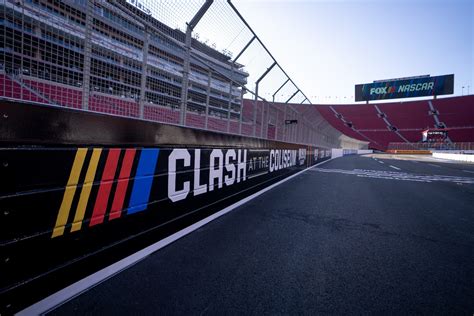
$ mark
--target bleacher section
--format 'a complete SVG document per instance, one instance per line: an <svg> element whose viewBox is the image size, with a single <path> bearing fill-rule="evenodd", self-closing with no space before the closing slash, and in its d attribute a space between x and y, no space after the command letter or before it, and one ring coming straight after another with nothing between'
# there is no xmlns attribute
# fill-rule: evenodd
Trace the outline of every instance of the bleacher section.
<svg viewBox="0 0 474 316"><path fill-rule="evenodd" d="M430 109L427 101L414 101L416 102L378 104L378 108L384 113L391 124L399 129L405 129L416 128L421 129L434 128L436 123L432 115L429 114ZM374 107L371 105L363 105L368 106Z"/></svg>
<svg viewBox="0 0 474 316"><path fill-rule="evenodd" d="M63 85L57 84L50 84L42 82L26 79L22 82L32 89L44 96L48 100L52 103L62 106L75 108L80 109L82 104L82 89L77 88L67 87Z"/></svg>
<svg viewBox="0 0 474 316"><path fill-rule="evenodd" d="M450 98L434 100L433 104L439 113L439 120L444 123L445 123L448 128L455 127L474 127L474 96L465 96L467 97L455 98Z"/></svg>
<svg viewBox="0 0 474 316"><path fill-rule="evenodd" d="M334 127L347 136L357 139L362 140L366 140L361 135L356 132L351 128L347 126L345 122L339 117L337 115L331 108L331 106L318 106L317 109L324 118Z"/></svg>
<svg viewBox="0 0 474 316"><path fill-rule="evenodd" d="M382 118L379 117L375 108L371 105L362 104L364 105L357 105L343 106L337 107L337 111L349 122L352 123L353 127L357 129L385 129L386 125Z"/></svg>
<svg viewBox="0 0 474 316"><path fill-rule="evenodd" d="M47 100L38 96L31 91L22 86L21 84L13 80L8 76L4 74L0 74L0 96L4 96L10 98L19 99L27 101L39 102L44 103L48 103Z"/></svg>
<svg viewBox="0 0 474 316"><path fill-rule="evenodd" d="M365 137L372 140L368 147L385 150L390 142L406 142L403 138L412 143L416 143L422 141L422 131L428 128L439 128L438 122L447 128L449 139L453 142L469 142L474 140L474 96L467 96L418 101L353 105L321 105L316 108L325 119L341 132L346 135L361 140Z"/></svg>
<svg viewBox="0 0 474 316"><path fill-rule="evenodd" d="M175 124L179 124L179 114L180 114L179 110L173 110L170 108L163 107L155 105L145 105L144 108L143 115L144 119L154 121Z"/></svg>
<svg viewBox="0 0 474 316"><path fill-rule="evenodd" d="M129 117L139 117L139 108L138 103L129 100L110 97L105 95L97 94L92 94L89 99L89 110L97 112L106 113L114 115Z"/></svg>

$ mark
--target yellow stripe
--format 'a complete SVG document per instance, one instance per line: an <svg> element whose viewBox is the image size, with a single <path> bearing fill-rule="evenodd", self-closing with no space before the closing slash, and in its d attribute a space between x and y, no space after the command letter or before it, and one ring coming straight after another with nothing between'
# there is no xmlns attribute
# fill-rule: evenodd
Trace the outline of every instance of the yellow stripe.
<svg viewBox="0 0 474 316"><path fill-rule="evenodd" d="M71 232L73 232L81 229L82 223L85 213L90 194L95 176L99 160L102 150L101 148L94 148L93 151L88 168L77 207L73 223L72 222Z"/></svg>
<svg viewBox="0 0 474 316"><path fill-rule="evenodd" d="M65 227L69 214L72 202L77 186L77 185L82 168L85 158L87 152L87 148L79 148L76 152L75 158L73 164L63 197L63 199L59 210L58 215L55 226L53 230L52 238L63 235Z"/></svg>

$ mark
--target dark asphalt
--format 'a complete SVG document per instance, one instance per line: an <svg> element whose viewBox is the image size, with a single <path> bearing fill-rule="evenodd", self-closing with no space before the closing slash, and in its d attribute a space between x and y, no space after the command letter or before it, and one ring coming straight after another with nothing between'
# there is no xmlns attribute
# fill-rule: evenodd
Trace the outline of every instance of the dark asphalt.
<svg viewBox="0 0 474 316"><path fill-rule="evenodd" d="M59 315L80 314L158 314L312 314L411 313L474 315L474 185L439 182L426 183L367 178L341 174L308 171L281 185L148 257L134 266L90 290L52 312ZM350 156L336 159L325 164L320 168L363 169L394 171L387 165L394 165L406 172L474 176L462 172L463 167L430 166L429 164L395 160L385 160L383 165L371 158Z"/></svg>

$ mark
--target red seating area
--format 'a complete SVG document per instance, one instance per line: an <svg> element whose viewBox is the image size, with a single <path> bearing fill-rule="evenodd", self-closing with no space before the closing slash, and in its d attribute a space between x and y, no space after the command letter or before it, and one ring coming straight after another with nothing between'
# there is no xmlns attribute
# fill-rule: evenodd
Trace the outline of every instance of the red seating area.
<svg viewBox="0 0 474 316"><path fill-rule="evenodd" d="M398 132L404 137L410 142L418 142L422 140L422 129L418 130L413 130L407 131L409 130L402 130Z"/></svg>
<svg viewBox="0 0 474 316"><path fill-rule="evenodd" d="M4 74L0 74L0 96L3 96L11 98L43 103L47 103L46 100L34 94L34 93L23 87L18 83L12 80Z"/></svg>
<svg viewBox="0 0 474 316"><path fill-rule="evenodd" d="M253 122L253 115L254 115L253 111L254 105L254 101L252 100L245 99L243 100L242 111L242 117L244 122Z"/></svg>
<svg viewBox="0 0 474 316"><path fill-rule="evenodd" d="M242 135L251 136L253 135L253 124L247 123L242 123Z"/></svg>
<svg viewBox="0 0 474 316"><path fill-rule="evenodd" d="M386 103L377 105L382 112L386 114L388 121L399 129L412 128L418 128L423 129L430 128L434 128L436 123L432 115L429 115L429 103L426 101L420 101L401 103Z"/></svg>
<svg viewBox="0 0 474 316"><path fill-rule="evenodd" d="M342 114L345 120L351 122L355 129L386 129L386 124L384 120L377 115L378 113L373 105L361 104L363 105L346 105L334 106L334 107L338 113Z"/></svg>
<svg viewBox="0 0 474 316"><path fill-rule="evenodd" d="M275 126L271 125L269 125L268 128L267 135L267 139L269 139L274 140L276 136L276 130Z"/></svg>
<svg viewBox="0 0 474 316"><path fill-rule="evenodd" d="M467 142L474 139L474 127L470 127L472 128L458 128L460 129L450 128L448 131L448 136L452 142Z"/></svg>
<svg viewBox="0 0 474 316"><path fill-rule="evenodd" d="M203 129L205 128L205 117L206 116L192 113L187 113L186 118L186 126L198 128Z"/></svg>
<svg viewBox="0 0 474 316"><path fill-rule="evenodd" d="M180 115L180 111L175 111L168 107L163 107L155 105L144 105L144 111L143 115L144 119L153 121L162 122L166 123L179 124Z"/></svg>
<svg viewBox="0 0 474 316"><path fill-rule="evenodd" d="M324 118L325 119L334 127L341 132L346 135L353 138L366 141L366 140L357 133L347 126L345 124L340 118L336 117L335 113L333 112L329 106L318 106L317 109Z"/></svg>
<svg viewBox="0 0 474 316"><path fill-rule="evenodd" d="M387 148L389 143L392 142L401 142L405 141L401 138L394 132L387 130L385 131L364 131L363 134L374 141L376 141L380 146L381 144L382 148L379 148L379 146L372 146L379 149L385 149Z"/></svg>
<svg viewBox="0 0 474 316"><path fill-rule="evenodd" d="M397 128L399 133L410 142L418 142L422 140L421 132L427 128L435 128L436 122L433 114L430 114L429 101L438 112L438 118L440 122L444 123L449 130L448 135L453 142L469 142L474 140L474 96L465 96L430 100L376 104L378 108L385 114L388 122ZM341 118L336 117L331 107L341 114L344 119L353 123L353 127L362 134L384 147L378 149L385 149L389 142L405 142L397 133L388 130L386 124L378 115L374 104L363 104L359 105L347 105L317 106L318 112L334 127L344 134L357 139L362 139L359 135L344 124ZM369 146L375 148L380 147L372 142Z"/></svg>
<svg viewBox="0 0 474 316"><path fill-rule="evenodd" d="M34 90L41 94L47 99L58 105L79 109L82 108L82 90L75 88L69 88L62 86L58 84L47 84L47 83L24 79L23 82Z"/></svg>
<svg viewBox="0 0 474 316"><path fill-rule="evenodd" d="M474 126L474 95L470 95L470 96L451 98L433 100L432 103L434 107L439 113L439 121L445 123L448 128L453 127L463 127Z"/></svg>
<svg viewBox="0 0 474 316"><path fill-rule="evenodd" d="M214 131L228 132L227 131L227 120L222 119L214 117L209 117L208 120L208 129Z"/></svg>
<svg viewBox="0 0 474 316"><path fill-rule="evenodd" d="M237 121L231 121L230 124L230 128L229 132L233 134L239 134L239 122Z"/></svg>
<svg viewBox="0 0 474 316"><path fill-rule="evenodd" d="M128 117L139 117L139 107L137 102L126 101L118 98L110 97L102 95L91 95L89 101L89 110L104 113Z"/></svg>

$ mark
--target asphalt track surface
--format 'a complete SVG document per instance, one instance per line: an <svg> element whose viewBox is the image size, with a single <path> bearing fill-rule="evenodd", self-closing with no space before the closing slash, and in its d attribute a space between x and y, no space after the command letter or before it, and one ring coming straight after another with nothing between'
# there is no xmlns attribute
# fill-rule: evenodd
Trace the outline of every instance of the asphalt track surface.
<svg viewBox="0 0 474 316"><path fill-rule="evenodd" d="M474 185L453 182L418 182L362 177L347 174L322 172L312 169L286 182L155 253L128 269L93 288L51 312L59 315L82 314L181 314L317 314L416 313L472 315L474 311ZM404 172L428 175L448 175L474 178L474 165L419 162L352 156L333 160L319 167L326 169L396 171L390 165Z"/></svg>

